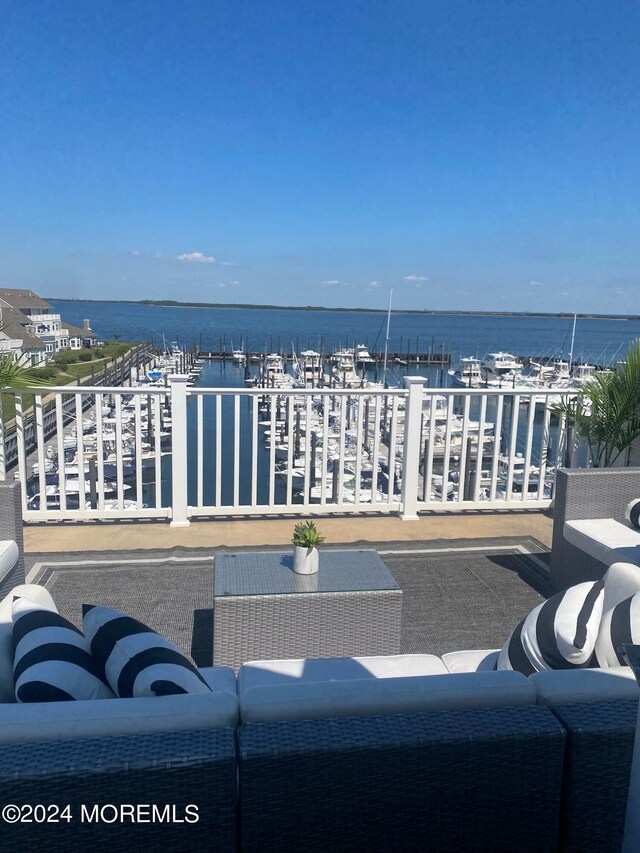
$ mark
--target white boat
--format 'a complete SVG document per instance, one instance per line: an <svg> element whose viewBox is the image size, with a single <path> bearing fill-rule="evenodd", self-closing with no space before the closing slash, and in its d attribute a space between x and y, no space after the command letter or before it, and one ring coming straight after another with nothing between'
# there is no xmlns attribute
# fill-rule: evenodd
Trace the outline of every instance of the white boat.
<svg viewBox="0 0 640 853"><path fill-rule="evenodd" d="M293 382L293 377L284 371L284 363L282 357L278 354L273 353L265 356L260 367L260 383L263 387L270 388L288 388L292 386Z"/></svg>
<svg viewBox="0 0 640 853"><path fill-rule="evenodd" d="M323 376L320 353L313 350L305 350L300 353L299 359L294 357L294 362L296 374L296 378L303 387L317 387L322 384Z"/></svg>
<svg viewBox="0 0 640 853"><path fill-rule="evenodd" d="M232 351L232 359L235 363L242 364L246 363L246 357L245 353L241 350L236 349Z"/></svg>
<svg viewBox="0 0 640 853"><path fill-rule="evenodd" d="M334 352L330 357L331 371L331 379L336 387L353 388L357 388L364 387L365 381L356 371L353 351L348 349L341 349Z"/></svg>
<svg viewBox="0 0 640 853"><path fill-rule="evenodd" d="M375 363L375 359L371 356L366 346L362 344L357 344L355 350L355 357L356 363L361 364Z"/></svg>
<svg viewBox="0 0 640 853"><path fill-rule="evenodd" d="M454 370L449 370L448 372L452 379L452 385L459 387L472 388L481 387L484 383L480 359L468 356L466 357L461 357L459 366Z"/></svg>
<svg viewBox="0 0 640 853"><path fill-rule="evenodd" d="M515 356L507 352L500 351L488 353L481 361L481 367L483 378L490 379L497 379L505 384L509 382L516 384L522 372L522 366Z"/></svg>

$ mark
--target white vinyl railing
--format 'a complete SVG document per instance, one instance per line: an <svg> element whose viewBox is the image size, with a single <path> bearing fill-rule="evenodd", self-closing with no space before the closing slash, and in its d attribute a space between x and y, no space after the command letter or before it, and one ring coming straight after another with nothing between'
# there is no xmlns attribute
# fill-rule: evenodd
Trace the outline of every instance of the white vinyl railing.
<svg viewBox="0 0 640 853"><path fill-rule="evenodd" d="M36 392L32 409L25 411L22 395L15 393L16 435L4 437L12 444L26 520L137 518L169 519L173 525L187 525L191 518L286 514L349 514L398 512L408 520L422 511L458 511L471 508L547 507L551 501L556 467L577 460L575 443L568 449L564 420L553 414L552 405L560 396L558 390L428 389L418 377L407 378L403 389L191 388L186 376L172 376L167 387L59 387Z"/></svg>

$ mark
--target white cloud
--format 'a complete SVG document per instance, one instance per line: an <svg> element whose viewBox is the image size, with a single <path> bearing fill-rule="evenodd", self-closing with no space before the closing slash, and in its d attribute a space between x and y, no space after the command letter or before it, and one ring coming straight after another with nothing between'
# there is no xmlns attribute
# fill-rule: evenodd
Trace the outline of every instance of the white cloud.
<svg viewBox="0 0 640 853"><path fill-rule="evenodd" d="M338 280L328 280L321 283L325 286L332 286L339 285L341 282Z"/></svg>
<svg viewBox="0 0 640 853"><path fill-rule="evenodd" d="M240 285L240 281L231 281L229 284L233 286L235 286Z"/></svg>
<svg viewBox="0 0 640 853"><path fill-rule="evenodd" d="M215 257L207 256L200 252L190 252L192 253L187 253L177 256L178 260L186 262L205 263L215 263Z"/></svg>
<svg viewBox="0 0 640 853"><path fill-rule="evenodd" d="M226 286L226 284L225 283L221 283L217 286L220 288L225 288Z"/></svg>
<svg viewBox="0 0 640 853"><path fill-rule="evenodd" d="M379 288L381 287L381 283L377 281L371 281L368 286L370 287L368 288Z"/></svg>
<svg viewBox="0 0 640 853"><path fill-rule="evenodd" d="M543 282L539 281L529 281L529 286L534 287L539 287L543 286Z"/></svg>
<svg viewBox="0 0 640 853"><path fill-rule="evenodd" d="M141 252L137 250L131 250L130 254L134 256L140 256L141 254Z"/></svg>
<svg viewBox="0 0 640 853"><path fill-rule="evenodd" d="M235 262L221 261L220 264L221 266L225 266L234 267L239 265Z"/></svg>
<svg viewBox="0 0 640 853"><path fill-rule="evenodd" d="M410 274L412 275L408 275L403 278L404 281L417 282L423 282L429 280L425 277L414 274Z"/></svg>

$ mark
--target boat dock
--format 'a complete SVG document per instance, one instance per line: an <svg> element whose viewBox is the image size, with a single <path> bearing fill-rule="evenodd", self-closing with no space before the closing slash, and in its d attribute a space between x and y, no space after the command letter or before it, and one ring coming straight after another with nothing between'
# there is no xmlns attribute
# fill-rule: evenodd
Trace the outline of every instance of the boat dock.
<svg viewBox="0 0 640 853"><path fill-rule="evenodd" d="M387 357L388 364L422 365L437 367L449 367L452 363L452 356L450 352L438 349L434 350L429 349L425 352L388 352ZM197 353L197 357L204 360L219 361L234 361L232 352L224 350L202 351ZM265 356L264 352L250 352L245 352L245 357L252 362L259 363ZM369 364L383 365L385 354L376 352L370 354ZM293 356L284 352L279 352L285 362L293 362ZM273 351L278 352L277 348Z"/></svg>

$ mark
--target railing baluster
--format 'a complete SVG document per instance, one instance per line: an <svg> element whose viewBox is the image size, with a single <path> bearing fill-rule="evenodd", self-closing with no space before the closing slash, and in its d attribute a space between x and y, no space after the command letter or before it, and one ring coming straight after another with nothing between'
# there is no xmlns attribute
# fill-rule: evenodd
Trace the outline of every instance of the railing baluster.
<svg viewBox="0 0 640 853"><path fill-rule="evenodd" d="M322 460L322 477L320 487L320 501L321 505L325 505L327 501L328 479L328 458L329 430L329 396L326 392L322 394L323 416L323 437Z"/></svg>
<svg viewBox="0 0 640 853"><path fill-rule="evenodd" d="M380 395L376 394L375 400L374 411L372 443L373 447L372 452L372 504L377 505L379 464L380 442L380 428L381 406L381 400Z"/></svg>
<svg viewBox="0 0 640 853"><path fill-rule="evenodd" d="M162 504L162 461L161 438L160 434L162 423L161 413L162 403L161 395L154 395L154 426L153 430L154 434L154 449L155 457L154 461L155 491L155 505L156 509L160 509Z"/></svg>
<svg viewBox="0 0 640 853"><path fill-rule="evenodd" d="M512 494L515 462L517 450L517 432L519 416L520 395L516 394L511 397L511 411L510 432L506 489L506 501L512 500Z"/></svg>
<svg viewBox="0 0 640 853"><path fill-rule="evenodd" d="M56 392L55 398L56 420L56 439L58 462L58 475L60 498L60 510L65 513L67 509L66 482L66 466L64 450L64 418L62 406L62 395ZM18 413L16 400L16 418Z"/></svg>
<svg viewBox="0 0 640 853"><path fill-rule="evenodd" d="M140 395L136 394L134 399L135 446L134 444L135 460L136 482L136 504L138 509L142 509L143 503L143 487L142 464L142 424Z"/></svg>
<svg viewBox="0 0 640 853"><path fill-rule="evenodd" d="M308 394L305 399L305 417L306 421L305 426L305 441L304 466L305 478L303 492L303 502L305 505L309 503L309 497L311 478L311 448L312 440L311 433L312 407L311 409L312 399ZM314 465L316 464L315 458L313 459ZM315 467L313 474L315 479Z"/></svg>
<svg viewBox="0 0 640 853"><path fill-rule="evenodd" d="M532 462L531 458L535 411L536 407L536 399L535 395L530 395L528 402L527 435L526 433L524 471L522 490L522 501L528 500L528 496L530 473L530 469L532 466Z"/></svg>
<svg viewBox="0 0 640 853"><path fill-rule="evenodd" d="M469 428L470 400L469 396L465 394L463 406L463 420L459 469L459 477L457 501L460 503L466 499L465 491L465 487L467 471L467 464Z"/></svg>
<svg viewBox="0 0 640 853"><path fill-rule="evenodd" d="M497 397L496 413L494 429L493 455L492 457L491 476L490 491L489 498L492 502L496 500L497 490L497 484L501 451L501 439L503 418L504 400L504 396L500 393Z"/></svg>
<svg viewBox="0 0 640 853"><path fill-rule="evenodd" d="M487 396L484 393L481 397L479 420L475 470L475 475L472 482L472 492L471 499L475 502L479 501L482 487L482 471L486 425Z"/></svg>
<svg viewBox="0 0 640 853"><path fill-rule="evenodd" d="M197 470L197 505L200 509L204 504L204 451L203 428L203 422L204 418L203 413L204 399L203 395L199 394L196 397L196 418Z"/></svg>
<svg viewBox="0 0 640 853"><path fill-rule="evenodd" d="M258 422L259 418L258 405L258 399L257 395L252 395L251 399L252 413L252 437L251 468L251 506L257 506L258 454Z"/></svg>
<svg viewBox="0 0 640 853"><path fill-rule="evenodd" d="M441 503L446 505L448 498L449 472L451 449L451 436L452 416L454 412L454 396L450 394L447 398L447 412L445 428L445 434L443 458L442 483L441 486L442 491L441 498Z"/></svg>
<svg viewBox="0 0 640 853"><path fill-rule="evenodd" d="M364 398L360 396L356 398L357 402L356 443L356 453L355 476L356 481L355 506L359 508L360 504L360 498L361 488L360 490L362 467L362 447L363 425L363 408Z"/></svg>
<svg viewBox="0 0 640 853"><path fill-rule="evenodd" d="M541 502L544 498L544 485L546 477L549 440L550 412L549 401L548 395L544 400L544 411L541 440L540 457L540 464L539 483L537 495L537 499Z"/></svg>
<svg viewBox="0 0 640 853"><path fill-rule="evenodd" d="M218 508L222 505L222 396L218 392L215 399L215 503Z"/></svg>
<svg viewBox="0 0 640 853"><path fill-rule="evenodd" d="M395 497L396 481L396 453L397 431L398 409L398 397L393 395L391 399L391 429L389 442L388 465L388 479L389 483L387 500L388 504L392 503Z"/></svg>
<svg viewBox="0 0 640 853"><path fill-rule="evenodd" d="M233 482L233 503L234 507L239 507L239 485L240 463L240 398L239 394L234 394L234 459Z"/></svg>
<svg viewBox="0 0 640 853"><path fill-rule="evenodd" d="M17 392L15 395L15 411L16 429L17 457L19 478L20 484L23 514L27 512L28 507L27 484L28 475L27 471L26 462L25 431L22 393Z"/></svg>
<svg viewBox="0 0 640 853"><path fill-rule="evenodd" d="M345 395L340 395L340 439L339 460L338 483L338 490L337 503L341 505L344 503L344 477L345 455L346 410L347 399Z"/></svg>
<svg viewBox="0 0 640 853"><path fill-rule="evenodd" d="M80 513L84 513L86 508L85 473L84 434L83 423L82 393L75 393L74 397L75 401L76 444L77 448L78 476L78 509Z"/></svg>
<svg viewBox="0 0 640 853"><path fill-rule="evenodd" d="M117 502L118 510L122 511L124 507L123 468L123 443L122 420L122 399L121 394L115 394L115 416L116 422L115 426L116 442L116 474L117 496Z"/></svg>
<svg viewBox="0 0 640 853"><path fill-rule="evenodd" d="M105 512L104 483L104 452L103 429L103 416L102 411L103 401L103 397L102 393L98 392L95 398L96 424L96 441L97 463L97 509L101 512Z"/></svg>
<svg viewBox="0 0 640 853"><path fill-rule="evenodd" d="M428 433L425 470L424 474L423 491L423 497L426 502L432 502L432 489L433 467L437 407L435 395L430 394L428 398L430 401L430 406L428 420ZM425 440L423 434L423 441Z"/></svg>
<svg viewBox="0 0 640 853"><path fill-rule="evenodd" d="M292 502L292 482L294 455L294 398L290 395L285 396L286 402L287 443L287 460L286 483L286 495L285 502L287 506L291 506Z"/></svg>
<svg viewBox="0 0 640 853"><path fill-rule="evenodd" d="M276 434L276 393L272 393L267 396L270 404L270 440L269 463L269 506L275 506L275 456Z"/></svg>

